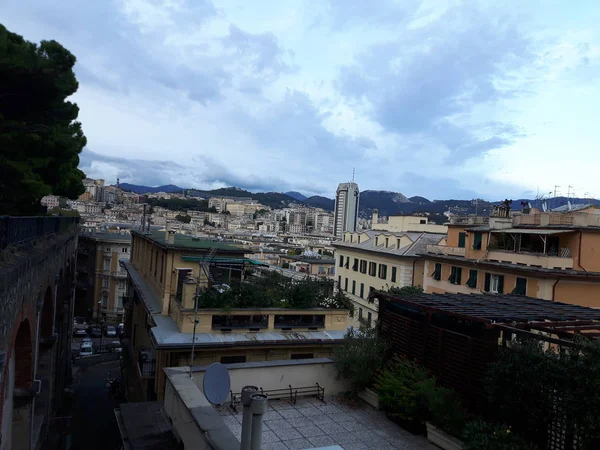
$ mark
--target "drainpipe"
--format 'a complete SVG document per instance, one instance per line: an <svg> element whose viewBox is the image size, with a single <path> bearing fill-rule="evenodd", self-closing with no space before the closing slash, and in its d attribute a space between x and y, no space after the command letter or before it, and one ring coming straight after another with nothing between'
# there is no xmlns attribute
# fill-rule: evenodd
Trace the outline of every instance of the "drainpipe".
<svg viewBox="0 0 600 450"><path fill-rule="evenodd" d="M241 400L243 407L242 433L241 436L241 450L250 450L251 446L252 424L252 418L251 405L252 401L251 396L256 393L258 393L258 387L254 386L244 386L241 391Z"/></svg>
<svg viewBox="0 0 600 450"><path fill-rule="evenodd" d="M415 272L416 264L416 260L417 259L413 260L413 264L412 277L412 286L416 285L415 284Z"/></svg>
<svg viewBox="0 0 600 450"><path fill-rule="evenodd" d="M560 280L561 279L557 278L552 287L552 300L553 302L556 301L555 298L555 290L556 286Z"/></svg>
<svg viewBox="0 0 600 450"><path fill-rule="evenodd" d="M251 445L250 450L261 450L262 444L263 415L267 410L267 405L268 403L267 396L263 394L254 394L250 396L251 400L250 409L252 413L252 421L251 428L252 432L251 437Z"/></svg>
<svg viewBox="0 0 600 450"><path fill-rule="evenodd" d="M578 265L582 268L586 275L586 276L588 275L588 271L582 266L581 261L581 257L582 239L582 231L580 231L579 242L578 247L579 245L578 254Z"/></svg>
<svg viewBox="0 0 600 450"><path fill-rule="evenodd" d="M33 352L34 352L33 359L33 378L32 376L34 388L36 385L35 381L37 376L38 354L39 339L40 319L40 315L43 304L43 299L37 299L37 315L35 337L35 342ZM35 413L35 402L37 394L32 397L30 412L30 417L29 448L32 450L33 448L34 421Z"/></svg>
<svg viewBox="0 0 600 450"><path fill-rule="evenodd" d="M57 302L58 286L60 279L58 273L55 277L54 295L53 302L53 311L52 332L53 335L56 331L55 329L56 319L56 308Z"/></svg>

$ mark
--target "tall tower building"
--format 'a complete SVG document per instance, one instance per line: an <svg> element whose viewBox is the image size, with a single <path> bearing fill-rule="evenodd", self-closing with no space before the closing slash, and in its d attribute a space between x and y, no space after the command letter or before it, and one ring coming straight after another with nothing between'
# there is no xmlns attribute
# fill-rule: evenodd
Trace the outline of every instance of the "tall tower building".
<svg viewBox="0 0 600 450"><path fill-rule="evenodd" d="M335 213L334 228L334 234L337 239L342 239L344 231L356 231L358 219L359 203L359 189L357 184L353 182L349 183L343 183L339 184L336 193L334 213Z"/></svg>

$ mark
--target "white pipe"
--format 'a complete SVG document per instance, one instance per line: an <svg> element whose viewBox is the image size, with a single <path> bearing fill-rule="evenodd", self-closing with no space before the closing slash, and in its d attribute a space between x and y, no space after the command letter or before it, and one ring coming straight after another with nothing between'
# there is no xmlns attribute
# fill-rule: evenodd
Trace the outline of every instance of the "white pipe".
<svg viewBox="0 0 600 450"><path fill-rule="evenodd" d="M256 386L244 386L241 391L241 402L243 406L242 434L241 437L241 450L250 450L251 446L252 424L252 418L251 405L252 401L251 396L259 391Z"/></svg>
<svg viewBox="0 0 600 450"><path fill-rule="evenodd" d="M267 405L268 403L267 396L263 394L254 394L250 396L251 400L250 408L252 413L251 436L251 450L261 450L262 444L263 415L267 410Z"/></svg>

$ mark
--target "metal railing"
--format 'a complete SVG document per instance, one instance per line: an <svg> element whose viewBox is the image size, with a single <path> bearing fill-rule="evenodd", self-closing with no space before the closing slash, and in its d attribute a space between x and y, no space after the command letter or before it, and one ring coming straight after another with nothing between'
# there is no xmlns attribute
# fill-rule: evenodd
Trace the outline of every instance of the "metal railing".
<svg viewBox="0 0 600 450"><path fill-rule="evenodd" d="M79 223L79 217L73 217L40 216L30 217L22 217L0 216L0 250L4 249L10 246L21 246L29 243L39 237L51 235L63 232L73 228Z"/></svg>

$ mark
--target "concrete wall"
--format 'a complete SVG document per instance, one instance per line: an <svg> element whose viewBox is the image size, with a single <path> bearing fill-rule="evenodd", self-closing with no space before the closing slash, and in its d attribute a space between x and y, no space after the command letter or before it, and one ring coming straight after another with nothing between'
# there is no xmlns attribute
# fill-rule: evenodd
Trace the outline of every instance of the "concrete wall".
<svg viewBox="0 0 600 450"><path fill-rule="evenodd" d="M270 361L227 365L231 380L231 390L235 393L240 393L242 386L253 385L266 390L287 389L291 384L292 388L299 387L314 386L317 382L325 391L325 395L336 395L340 393L349 391L351 387L349 381L344 379L338 379L333 360L326 358L321 359L286 361ZM202 390L203 380L206 367L202 368L194 368L193 378L197 386Z"/></svg>

